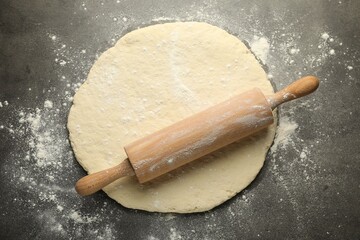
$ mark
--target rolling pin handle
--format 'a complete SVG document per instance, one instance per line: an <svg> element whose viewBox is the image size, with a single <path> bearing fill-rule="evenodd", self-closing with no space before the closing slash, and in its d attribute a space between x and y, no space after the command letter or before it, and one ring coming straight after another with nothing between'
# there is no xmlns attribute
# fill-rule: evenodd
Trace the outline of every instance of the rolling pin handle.
<svg viewBox="0 0 360 240"><path fill-rule="evenodd" d="M108 169L88 175L84 177L77 181L75 188L79 195L84 196L90 195L100 190L104 187L118 179L122 177L135 175L133 169L128 159L125 159L118 165Z"/></svg>
<svg viewBox="0 0 360 240"><path fill-rule="evenodd" d="M268 101L270 104L272 109L274 109L279 105L286 102L305 96L313 92L317 89L319 85L319 79L313 76L306 76L294 82L288 86L269 97L267 97Z"/></svg>

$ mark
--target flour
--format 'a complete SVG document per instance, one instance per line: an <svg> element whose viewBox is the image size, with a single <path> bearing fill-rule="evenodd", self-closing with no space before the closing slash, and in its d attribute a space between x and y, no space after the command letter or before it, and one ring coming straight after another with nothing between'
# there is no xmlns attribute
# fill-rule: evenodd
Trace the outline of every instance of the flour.
<svg viewBox="0 0 360 240"><path fill-rule="evenodd" d="M68 63L64 60L60 60L59 63L62 67L63 66L67 64Z"/></svg>
<svg viewBox="0 0 360 240"><path fill-rule="evenodd" d="M292 139L296 133L296 129L298 128L298 124L287 117L282 117L284 118L280 118L279 124L277 129L276 132L276 136L273 145L271 148L271 152L276 152L280 149L284 149L290 144L294 144L293 140Z"/></svg>
<svg viewBox="0 0 360 240"><path fill-rule="evenodd" d="M45 100L35 108L16 107L10 118L17 124L4 123L0 124L0 130L7 130L14 142L20 148L11 153L11 161L1 170L6 172L4 179L13 189L15 198L8 201L18 202L34 212L33 221L42 226L45 230L37 237L42 238L52 238L56 236L61 239L76 239L80 237L102 239L113 239L117 232L109 219L111 209L106 202L100 204L99 208L90 215L84 214L82 208L83 204L74 189L75 179L68 179L69 174L76 176L75 166L67 135L64 119L67 109L67 104L72 102L72 96L84 80L79 75L75 78L69 78L60 70L56 70L59 75L57 81L63 84L65 91L58 95L52 94L54 88L44 89ZM68 44L62 43L62 38L53 34L47 34L54 47L54 58L61 68L67 66L76 69L80 69L85 75L86 69L90 68L92 62L83 60L81 56L87 52L80 49L74 52ZM10 105L8 101L1 101L0 107L6 107ZM93 224L101 226L94 228ZM26 197L21 194L26 193Z"/></svg>
<svg viewBox="0 0 360 240"><path fill-rule="evenodd" d="M47 99L44 103L44 107L47 108L53 108L53 102L48 100Z"/></svg>
<svg viewBox="0 0 360 240"><path fill-rule="evenodd" d="M307 153L304 151L302 151L300 155L300 158L303 160L305 160L307 156Z"/></svg>
<svg viewBox="0 0 360 240"><path fill-rule="evenodd" d="M57 36L53 34L48 34L48 35L52 41L56 41L57 40Z"/></svg>
<svg viewBox="0 0 360 240"><path fill-rule="evenodd" d="M327 40L328 40L330 36L329 35L329 34L325 32L325 34L324 32L321 36L322 39Z"/></svg>
<svg viewBox="0 0 360 240"><path fill-rule="evenodd" d="M251 49L258 58L265 64L266 64L269 51L270 47L270 45L267 39L263 37L254 36L253 40L250 43Z"/></svg>
<svg viewBox="0 0 360 240"><path fill-rule="evenodd" d="M170 228L170 231L169 240L179 240L183 239L180 233L174 228Z"/></svg>
<svg viewBox="0 0 360 240"><path fill-rule="evenodd" d="M149 235L151 236L148 236L147 240L160 240L160 239L156 237Z"/></svg>
<svg viewBox="0 0 360 240"><path fill-rule="evenodd" d="M81 213L78 212L74 210L73 209L69 215L69 219L71 219L76 223L90 223L98 221L96 217L92 217L82 216Z"/></svg>
<svg viewBox="0 0 360 240"><path fill-rule="evenodd" d="M49 104L50 100L46 100L47 102L42 109L38 108L34 110L28 109L21 109L17 114L19 126L13 130L12 134L18 139L24 139L23 147L25 150L23 154L13 156L12 165L5 171L12 171L12 176L6 180L12 185L14 189L24 191L32 196L28 199L16 198L16 201L25 202L34 210L46 205L45 211L40 211L39 214L34 216L34 220L39 222L48 229L47 233L53 233L64 238L69 238L74 237L69 231L70 226L74 226L82 235L91 234L90 224L97 223L108 222L108 217L103 216L103 212L107 212L107 205L105 202L100 212L95 212L90 216L85 215L80 211L81 203L71 183L70 186L62 185L64 181L64 173L72 170L72 153L63 150L69 148L69 144L63 129L58 121L57 113L59 109L49 108ZM112 239L114 231L108 224L104 229L99 228L98 233L99 237L105 239Z"/></svg>
<svg viewBox="0 0 360 240"><path fill-rule="evenodd" d="M291 55L298 54L300 51L300 49L298 49L292 48L291 50L290 48L290 53Z"/></svg>

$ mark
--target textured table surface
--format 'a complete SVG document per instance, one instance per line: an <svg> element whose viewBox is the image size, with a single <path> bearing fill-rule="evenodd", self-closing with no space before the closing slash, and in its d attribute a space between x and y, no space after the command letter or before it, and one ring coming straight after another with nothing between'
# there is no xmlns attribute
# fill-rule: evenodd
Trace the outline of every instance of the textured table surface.
<svg viewBox="0 0 360 240"><path fill-rule="evenodd" d="M234 1L131 1L116 0L102 1L34 1L0 0L0 7L0 239L230 239L360 239L360 147L360 60L360 2L355 0L283 1L278 0ZM320 77L321 85L316 93L302 100L285 105L279 109L278 139L267 157L264 168L250 186L230 200L209 212L185 215L150 213L123 208L102 192L87 198L78 197L73 189L74 182L85 173L75 160L67 140L66 119L75 90L84 81L91 66L100 54L110 47L124 34L139 27L157 23L175 21L203 21L225 29L251 45L263 39L270 47L264 66L275 87L279 89L302 75L312 74Z"/></svg>

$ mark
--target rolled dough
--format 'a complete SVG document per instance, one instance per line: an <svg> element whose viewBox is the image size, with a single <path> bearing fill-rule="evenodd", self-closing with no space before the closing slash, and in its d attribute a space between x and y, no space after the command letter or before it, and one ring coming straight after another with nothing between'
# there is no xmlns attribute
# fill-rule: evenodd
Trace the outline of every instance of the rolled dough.
<svg viewBox="0 0 360 240"><path fill-rule="evenodd" d="M136 30L125 35L111 48L102 54L93 66L86 80L75 96L68 120L68 126L72 146L78 161L88 173L93 173L119 164L126 156L122 147L136 139L169 125L190 115L254 87L258 87L266 94L274 93L263 69L254 56L240 40L217 27L205 23L185 22L160 24ZM135 177L127 177L119 180L103 189L107 194L125 207L160 212L172 212L185 213L206 211L224 202L242 190L252 182L263 165L266 154L274 138L275 128L271 126L265 130L240 142L235 143L223 149L161 177L152 182L142 185L138 183Z"/></svg>

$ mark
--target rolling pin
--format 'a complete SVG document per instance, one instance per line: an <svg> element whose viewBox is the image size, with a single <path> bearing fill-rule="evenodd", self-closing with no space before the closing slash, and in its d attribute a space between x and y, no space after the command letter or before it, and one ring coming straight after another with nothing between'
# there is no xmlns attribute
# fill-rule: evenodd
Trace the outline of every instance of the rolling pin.
<svg viewBox="0 0 360 240"><path fill-rule="evenodd" d="M151 134L135 141L125 146L124 149L128 157L117 166L95 173L86 176L82 178L77 182L75 187L77 192L83 196L89 195L94 193L116 180L122 177L135 175L140 183L146 182L210 153L227 145L248 136L265 128L274 122L274 117L272 111L279 105L283 103L309 94L316 90L319 84L319 80L315 77L311 76L306 76L294 82L285 88L271 96L265 97L258 87L238 95L207 109Z"/></svg>

